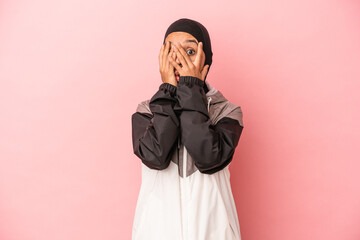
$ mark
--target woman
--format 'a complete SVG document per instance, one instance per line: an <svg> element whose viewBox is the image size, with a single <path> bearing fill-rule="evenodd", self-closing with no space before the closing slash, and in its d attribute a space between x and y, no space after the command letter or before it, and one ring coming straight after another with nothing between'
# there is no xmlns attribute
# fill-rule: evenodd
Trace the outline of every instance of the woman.
<svg viewBox="0 0 360 240"><path fill-rule="evenodd" d="M205 81L209 69L212 62L211 44L208 32L204 26L198 22L187 18L182 18L171 24L167 30L164 39L159 55L159 66L162 82L158 90L153 97L138 104L136 111L132 116L132 137L134 152L142 161L142 181L133 224L132 235L133 240L241 240L239 223L230 183L230 173L228 168L242 132L243 126L241 107L227 100L221 92Z"/></svg>

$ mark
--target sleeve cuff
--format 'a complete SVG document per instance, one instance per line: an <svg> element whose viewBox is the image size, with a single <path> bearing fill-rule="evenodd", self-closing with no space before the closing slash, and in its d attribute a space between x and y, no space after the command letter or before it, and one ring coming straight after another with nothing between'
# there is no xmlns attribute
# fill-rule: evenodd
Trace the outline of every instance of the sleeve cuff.
<svg viewBox="0 0 360 240"><path fill-rule="evenodd" d="M179 80L179 84L183 84L193 86L193 85L197 85L201 87L205 86L204 85L204 81L196 77L190 76L180 76Z"/></svg>
<svg viewBox="0 0 360 240"><path fill-rule="evenodd" d="M168 90L173 96L176 93L177 87L169 83L165 82L163 83L159 86L159 90L161 90L165 89Z"/></svg>

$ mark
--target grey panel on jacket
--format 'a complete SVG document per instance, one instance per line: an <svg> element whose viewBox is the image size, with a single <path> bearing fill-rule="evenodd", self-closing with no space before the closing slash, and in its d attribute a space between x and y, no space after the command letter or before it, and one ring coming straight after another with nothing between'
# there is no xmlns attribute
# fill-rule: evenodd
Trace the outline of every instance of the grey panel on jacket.
<svg viewBox="0 0 360 240"><path fill-rule="evenodd" d="M173 88L168 86L169 89L177 91L171 91L176 100L173 109L177 116L180 122L178 136L174 145L173 141L174 135L170 138L170 142L163 144L172 144L164 147L169 151L167 161L172 160L179 168L179 175L184 178L183 167L183 150L184 146L188 150L186 176L189 176L197 170L209 174L219 171L228 165L231 161L243 128L243 116L241 107L227 100L222 93L206 82L210 92L205 93L202 89L202 80L189 76L181 76L177 89L174 85ZM151 99L140 102L136 109L137 114L141 114L149 116L153 116L150 106ZM159 128L170 128L174 132L174 125L170 124L169 126L162 126L158 125ZM168 100L171 102L174 99L166 95L165 99L162 99L162 104ZM144 132L137 137L141 139L147 132ZM147 127L142 130L148 131ZM156 137L152 139L156 142ZM172 114L167 112L168 116ZM149 123L155 121L152 119ZM169 131L164 129L163 132Z"/></svg>

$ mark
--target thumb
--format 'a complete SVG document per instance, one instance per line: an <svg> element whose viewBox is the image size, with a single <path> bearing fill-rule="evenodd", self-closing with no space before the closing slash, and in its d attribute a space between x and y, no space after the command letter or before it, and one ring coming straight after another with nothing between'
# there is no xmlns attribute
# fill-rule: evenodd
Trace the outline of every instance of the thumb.
<svg viewBox="0 0 360 240"><path fill-rule="evenodd" d="M201 73L202 79L203 81L208 71L209 67L209 65L205 65Z"/></svg>

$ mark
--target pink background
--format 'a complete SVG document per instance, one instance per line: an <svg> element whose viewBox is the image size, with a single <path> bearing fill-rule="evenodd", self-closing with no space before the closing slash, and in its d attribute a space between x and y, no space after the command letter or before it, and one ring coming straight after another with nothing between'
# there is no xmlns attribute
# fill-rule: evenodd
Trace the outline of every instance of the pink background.
<svg viewBox="0 0 360 240"><path fill-rule="evenodd" d="M280 1L125 1L83 0L51 1L39 0L19 1L1 0L0 8L0 240L100 240L130 239L133 218L141 180L141 162L132 152L131 131L131 116L140 101L151 98L162 82L158 70L158 55L165 31L172 22L182 17L188 17L203 23L210 33L214 55L213 64L207 79L230 100L242 107L245 127L230 168L232 188L237 207L243 240L301 240L305 239L360 240L360 174L359 151L360 93L360 5L358 1L310 0Z"/></svg>

